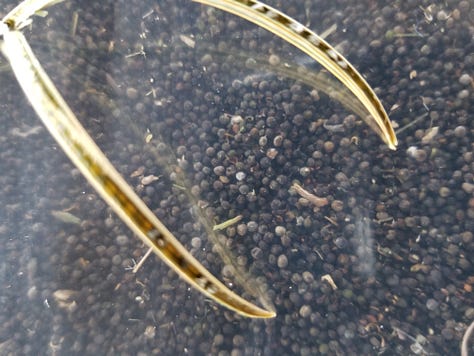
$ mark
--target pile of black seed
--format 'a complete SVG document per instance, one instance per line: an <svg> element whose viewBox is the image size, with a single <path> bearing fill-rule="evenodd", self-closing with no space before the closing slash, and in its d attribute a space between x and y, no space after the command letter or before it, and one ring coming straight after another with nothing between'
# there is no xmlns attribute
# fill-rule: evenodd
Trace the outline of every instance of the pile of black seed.
<svg viewBox="0 0 474 356"><path fill-rule="evenodd" d="M474 181L473 124L470 116L474 95L473 5L465 0L420 7L418 1L390 2L274 2L270 3L320 33L335 24L338 28L326 38L354 64L373 86L400 130L398 151L390 151L362 121L336 101L293 78L278 74L278 67L321 69L293 47L239 18L189 1L71 1L54 5L45 19L34 17L33 27L24 31L41 62L88 131L146 203L196 258L226 283L255 302L228 271L206 233L203 222L213 225L243 214L243 219L217 236L234 257L234 263L268 289L268 298L274 303L278 317L266 321L245 319L215 304L191 288L152 255L135 275L131 270L147 250L104 203L71 164L37 118L8 70L0 71L2 134L0 138L0 282L0 354L102 354L106 355L195 354L241 355L294 354L362 355L457 354L464 331L474 319L473 285ZM329 205L317 208L292 189L294 181L314 195L328 199ZM52 211L66 212L81 220L53 217ZM1 15L15 5L10 2L0 7ZM78 20L74 36L70 25L76 15Z"/></svg>

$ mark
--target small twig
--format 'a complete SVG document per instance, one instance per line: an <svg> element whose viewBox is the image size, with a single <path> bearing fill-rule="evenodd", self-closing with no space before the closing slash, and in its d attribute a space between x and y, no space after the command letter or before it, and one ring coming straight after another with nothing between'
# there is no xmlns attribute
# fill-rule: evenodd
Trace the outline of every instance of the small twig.
<svg viewBox="0 0 474 356"><path fill-rule="evenodd" d="M337 227L338 226L339 226L337 222L338 221L336 221L333 219L327 216L325 216L323 217L333 225Z"/></svg>
<svg viewBox="0 0 474 356"><path fill-rule="evenodd" d="M126 57L124 58L130 58L141 55L145 58L146 58L146 53L143 46L141 46L140 50L137 51L129 54L124 56Z"/></svg>
<svg viewBox="0 0 474 356"><path fill-rule="evenodd" d="M317 196L309 192L296 183L293 183L292 188L302 197L306 199L317 207L322 207L327 205L328 203L328 199L326 198L317 197Z"/></svg>
<svg viewBox="0 0 474 356"><path fill-rule="evenodd" d="M469 355L469 351L468 346L470 338L474 331L474 320L466 330L463 337L461 345L461 356L467 356Z"/></svg>
<svg viewBox="0 0 474 356"><path fill-rule="evenodd" d="M238 222L242 219L243 215L239 215L235 217L225 221L219 224L213 226L213 231L222 230Z"/></svg>
<svg viewBox="0 0 474 356"><path fill-rule="evenodd" d="M149 248L145 255L142 257L140 261L136 264L132 270L132 273L137 273L137 272L142 265L152 252L154 250L151 248Z"/></svg>
<svg viewBox="0 0 474 356"><path fill-rule="evenodd" d="M76 10L73 14L71 26L71 36L74 37L76 36L77 29L79 17L79 14Z"/></svg>
<svg viewBox="0 0 474 356"><path fill-rule="evenodd" d="M408 124L402 127L397 130L396 129L396 134L399 134L404 131L410 127L414 125L429 115L428 113L425 113L416 118Z"/></svg>

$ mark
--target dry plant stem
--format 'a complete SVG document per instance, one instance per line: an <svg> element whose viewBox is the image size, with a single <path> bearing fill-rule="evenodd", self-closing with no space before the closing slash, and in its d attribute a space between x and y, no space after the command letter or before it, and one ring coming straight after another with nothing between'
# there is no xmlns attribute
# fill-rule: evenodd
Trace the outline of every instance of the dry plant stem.
<svg viewBox="0 0 474 356"><path fill-rule="evenodd" d="M274 8L256 0L193 0L228 12L245 19L273 33L301 50L322 65L344 84L363 104L372 117L362 117L370 127L375 130L390 149L396 149L397 139L389 118L376 94L356 69L338 52L331 45L305 26Z"/></svg>
<svg viewBox="0 0 474 356"><path fill-rule="evenodd" d="M147 252L145 254L135 266L132 270L132 273L137 273L138 271L144 263L149 256L153 251L152 247L151 249L150 247Z"/></svg>
<svg viewBox="0 0 474 356"><path fill-rule="evenodd" d="M65 0L25 0L8 13L3 20L3 23L7 24L9 28L14 28L15 30L19 30L32 23L31 17L36 14L38 15L44 12L44 9L61 2ZM2 35L1 31L0 35Z"/></svg>
<svg viewBox="0 0 474 356"><path fill-rule="evenodd" d="M194 287L209 297L227 307L245 316L265 318L274 317L275 313L258 307L248 302L231 291L203 267L179 242L173 235L156 217L134 192L109 161L79 122L39 63L20 30L31 23L31 16L45 14L44 9L64 0L25 0L8 14L0 24L0 35L4 38L0 48L8 60L25 94L40 118L64 151L101 196L133 231L160 257L184 279ZM227 11L252 22L279 36L304 52L320 63L342 82L362 103L372 116L364 119L392 149L396 148L397 140L389 119L380 101L372 89L357 71L346 59L324 40L306 27L275 9L256 0L193 0ZM302 196L318 207L328 204L327 199L317 197L295 183L294 188ZM144 262L148 252L136 268Z"/></svg>
<svg viewBox="0 0 474 356"><path fill-rule="evenodd" d="M463 337L461 345L461 356L469 356L469 342L474 331L474 321L473 321L466 330Z"/></svg>
<svg viewBox="0 0 474 356"><path fill-rule="evenodd" d="M327 198L322 198L315 195L309 192L296 183L293 183L292 188L302 197L306 199L311 202L311 203L317 207L321 207L325 206L329 203L328 202Z"/></svg>
<svg viewBox="0 0 474 356"><path fill-rule="evenodd" d="M176 272L192 286L213 300L244 316L259 318L270 318L275 316L275 312L263 309L247 301L234 293L210 273L189 253L143 202L121 176L84 129L41 66L25 38L17 26L17 14L31 14L44 7L58 1L28 1L19 5L18 10L14 10L0 24L0 34L3 38L1 48L25 94L36 112L59 145L99 194L136 235L170 266ZM26 15L21 15L21 27L30 20Z"/></svg>

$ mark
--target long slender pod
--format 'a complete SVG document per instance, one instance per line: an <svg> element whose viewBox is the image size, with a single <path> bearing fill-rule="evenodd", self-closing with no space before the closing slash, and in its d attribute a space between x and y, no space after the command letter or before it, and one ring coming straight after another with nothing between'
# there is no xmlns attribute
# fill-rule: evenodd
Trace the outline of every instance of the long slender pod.
<svg viewBox="0 0 474 356"><path fill-rule="evenodd" d="M270 6L256 0L192 0L207 5L212 6L245 19L269 31L295 46L317 61L343 83L362 103L373 118L362 117L379 135L389 148L396 149L397 139L387 114L376 94L357 70L339 53L328 43L312 31L300 23ZM375 125L371 124L371 120L375 120Z"/></svg>
<svg viewBox="0 0 474 356"><path fill-rule="evenodd" d="M245 61L250 55L243 52L236 53L222 52L218 50L212 50L206 49L206 52L216 53L221 56L225 55L232 56L236 64L240 63L247 68L260 72L264 70L274 74L299 81L319 91L324 93L331 98L341 103L347 109L360 117L366 116L366 109L360 101L354 100L349 90L340 83L335 81L322 71L316 71L298 64L291 61L277 64L269 64L267 59L258 56L252 55L252 61ZM375 132L377 128L373 128Z"/></svg>
<svg viewBox="0 0 474 356"><path fill-rule="evenodd" d="M147 245L184 279L192 286L210 298L244 316L260 318L270 318L275 316L275 312L265 310L249 302L235 294L203 267L179 242L134 192L113 166L79 122L41 66L22 33L15 26L15 18L6 17L0 24L0 34L4 38L0 48L8 60L19 83L34 109L45 125L64 151L105 201L110 205L117 214L139 237ZM21 25L29 19L22 16ZM40 0L40 4L49 3Z"/></svg>

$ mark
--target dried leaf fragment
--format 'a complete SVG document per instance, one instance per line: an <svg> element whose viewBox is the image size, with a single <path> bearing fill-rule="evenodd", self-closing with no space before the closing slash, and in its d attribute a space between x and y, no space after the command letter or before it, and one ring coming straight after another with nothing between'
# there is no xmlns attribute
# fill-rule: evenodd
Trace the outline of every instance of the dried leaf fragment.
<svg viewBox="0 0 474 356"><path fill-rule="evenodd" d="M222 230L238 222L242 219L243 215L239 215L235 217L225 221L219 224L213 226L213 231Z"/></svg>
<svg viewBox="0 0 474 356"><path fill-rule="evenodd" d="M195 46L195 40L190 37L191 36L180 34L182 35L179 35L180 40L189 47L192 48L196 47Z"/></svg>
<svg viewBox="0 0 474 356"><path fill-rule="evenodd" d="M427 130L426 134L422 137L422 142L423 144L427 144L431 142L433 138L437 135L439 131L439 129L438 125Z"/></svg>
<svg viewBox="0 0 474 356"><path fill-rule="evenodd" d="M78 292L74 290L62 289L61 289L54 292L53 295L54 298L59 307L68 311L71 312L75 311L77 308L77 304L76 300L75 300L78 294Z"/></svg>
<svg viewBox="0 0 474 356"><path fill-rule="evenodd" d="M322 281L326 281L331 286L333 290L337 290L338 288L331 276L328 274L324 275L321 278Z"/></svg>
<svg viewBox="0 0 474 356"><path fill-rule="evenodd" d="M155 181L159 180L160 177L158 176L153 175L149 175L144 177L141 179L141 184L146 185L148 185L154 182Z"/></svg>
<svg viewBox="0 0 474 356"><path fill-rule="evenodd" d="M69 224L81 225L81 219L72 214L68 212L62 211L52 210L51 213L52 216L57 219L64 223Z"/></svg>

